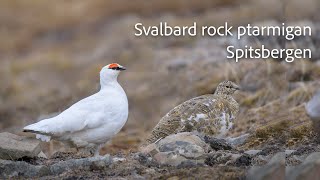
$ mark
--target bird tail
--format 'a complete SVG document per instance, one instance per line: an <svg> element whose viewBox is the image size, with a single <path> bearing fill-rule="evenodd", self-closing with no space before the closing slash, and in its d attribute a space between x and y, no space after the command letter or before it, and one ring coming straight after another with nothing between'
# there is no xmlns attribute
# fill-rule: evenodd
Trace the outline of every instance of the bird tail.
<svg viewBox="0 0 320 180"><path fill-rule="evenodd" d="M23 132L29 132L34 133L36 134L36 138L40 140L45 142L49 142L51 139L51 138L50 134L45 132L41 127L41 125L39 128L39 126L40 121L39 123L32 124L23 128Z"/></svg>
<svg viewBox="0 0 320 180"><path fill-rule="evenodd" d="M39 133L39 131L35 131L30 129L23 129L23 132L38 133Z"/></svg>
<svg viewBox="0 0 320 180"><path fill-rule="evenodd" d="M48 136L40 133L43 133L41 132L28 129L24 129L23 132L28 132L35 133L36 134L36 138L40 140L45 142L49 142L51 140L51 136Z"/></svg>

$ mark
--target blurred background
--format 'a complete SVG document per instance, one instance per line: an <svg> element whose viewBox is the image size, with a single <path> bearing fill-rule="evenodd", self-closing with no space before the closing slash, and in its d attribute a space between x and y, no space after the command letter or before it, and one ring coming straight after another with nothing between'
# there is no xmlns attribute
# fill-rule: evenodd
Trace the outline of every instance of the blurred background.
<svg viewBox="0 0 320 180"><path fill-rule="evenodd" d="M236 98L241 105L241 111L231 135L236 135L252 131L276 121L283 123L277 130L288 138L294 134L294 143L309 136L300 129L310 127L309 120L303 110L303 105L319 87L320 63L316 57L310 60L297 60L293 63L287 63L276 60L243 60L238 63L226 59L226 46L240 43L231 37L135 37L134 25L139 22L148 25L156 25L165 21L172 25L190 25L195 21L199 26L206 25L219 26L227 21L234 26L248 24L274 24L285 22L296 24L306 24L312 26L314 33L312 39L301 38L295 43L304 48L313 48L316 55L320 42L320 1L316 0L204 0L137 0L133 1L127 0L0 0L0 132L6 131L20 134L23 126L60 112L79 100L94 93L99 90L99 71L104 65L115 62L125 66L128 70L122 73L118 80L128 95L130 108L129 120L121 132L102 151L111 153L135 151L158 121L172 108L191 97L213 92L219 82L226 79L234 81L243 86L243 91L237 93ZM263 129L259 135L262 142L272 141L270 132ZM260 42L268 41L269 47L275 45L278 40L269 43L268 39L260 38ZM289 135L283 132L284 127L291 130ZM248 146L259 146L261 142L254 142Z"/></svg>

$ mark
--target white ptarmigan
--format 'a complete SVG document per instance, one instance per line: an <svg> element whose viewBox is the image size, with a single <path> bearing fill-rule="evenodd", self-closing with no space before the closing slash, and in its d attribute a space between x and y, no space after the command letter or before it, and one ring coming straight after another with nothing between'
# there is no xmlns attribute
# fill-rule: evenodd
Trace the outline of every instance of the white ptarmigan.
<svg viewBox="0 0 320 180"><path fill-rule="evenodd" d="M120 72L126 68L116 63L112 63L102 68L100 72L100 82L101 88L97 93L79 101L55 117L43 120L37 123L24 127L24 132L31 132L37 134L37 138L47 142L51 139L55 139L72 145L78 148L84 149L97 156L99 155L99 151L102 146L120 131L127 121L128 115L128 100L125 92L118 82L117 78Z"/></svg>

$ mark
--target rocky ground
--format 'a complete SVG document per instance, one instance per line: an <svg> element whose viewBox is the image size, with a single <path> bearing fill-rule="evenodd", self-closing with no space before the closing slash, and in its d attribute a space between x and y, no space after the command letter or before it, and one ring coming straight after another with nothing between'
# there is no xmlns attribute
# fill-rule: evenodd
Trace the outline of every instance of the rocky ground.
<svg viewBox="0 0 320 180"><path fill-rule="evenodd" d="M203 1L195 6L191 1L184 6L166 1L155 6L149 4L148 8L140 9L134 4L130 4L127 10L117 3L111 4L107 1L93 0L91 4L79 3L76 9L68 11L62 8L72 9L73 3L62 2L51 8L40 2L18 4L11 1L0 7L3 15L0 19L5 25L0 32L0 131L13 133L24 136L31 136L20 132L22 127L44 117L56 114L80 99L98 90L98 77L99 67L115 61L126 66L129 70L121 75L120 81L127 93L130 104L130 117L124 129L108 144L102 149L101 154L110 154L101 159L81 158L72 154L58 153L65 150L59 143L41 144L41 150L51 159L33 158L22 158L17 161L0 161L1 176L37 177L41 175L43 179L79 178L118 178L122 177L133 179L145 178L166 179L192 178L215 179L242 179L247 176L257 179L253 174L285 176L285 171L291 179L300 177L299 172L311 172L302 176L306 178L309 174L316 173L319 145L310 120L304 109L304 105L320 87L320 65L317 53L320 38L319 9L318 1L310 0L303 2L292 0L285 8L277 1L215 1L209 2ZM241 85L243 90L235 94L235 98L240 104L240 113L233 129L228 135L233 137L247 133L251 135L244 144L234 147L217 140L208 141L203 137L199 137L200 146L195 146L193 142L183 143L168 149L159 148L161 142L153 147L157 149L150 155L143 154L139 149L146 136L163 115L178 104L192 97L213 92L217 84L226 78ZM238 63L226 59L225 49L227 45L249 44L258 42L276 46L279 40L245 38L241 43L230 37L221 38L203 37L160 38L134 37L132 30L135 23L156 24L160 21L166 21L179 25L188 25L195 21L200 25L219 25L227 21L236 25L249 23L262 24L275 24L284 20L294 24L310 24L314 31L312 39L297 39L295 45L313 48L315 56L310 60L296 60L292 64L277 60L242 60ZM190 154L198 157L176 156L189 163L171 162L164 155L177 154L174 149L189 145L201 152ZM47 14L40 17L29 12L40 13L45 9ZM61 19L61 12L68 12L67 16ZM114 11L104 10L113 6ZM301 6L305 7L303 11L297 11ZM252 166L263 166L262 170ZM20 14L19 18L15 18L15 14ZM95 12L90 15L86 12Z"/></svg>
<svg viewBox="0 0 320 180"><path fill-rule="evenodd" d="M284 150L275 145L266 147L259 150L249 150L245 151L238 147L230 144L223 140L205 136L199 136L189 132L185 132L169 136L155 143L142 148L140 152L124 154L107 155L98 157L88 157L83 155L79 155L74 152L57 152L49 159L43 156L25 157L16 157L16 160L0 160L0 177L9 177L14 178L18 177L48 179L76 179L80 178L91 179L109 178L114 179L191 179L264 179L311 179L317 176L318 163L320 159L320 153L313 149L305 147L295 150ZM3 155L5 145L2 141L0 152L1 158L5 158ZM18 148L11 147L11 154L15 155ZM28 144L38 144L29 140Z"/></svg>

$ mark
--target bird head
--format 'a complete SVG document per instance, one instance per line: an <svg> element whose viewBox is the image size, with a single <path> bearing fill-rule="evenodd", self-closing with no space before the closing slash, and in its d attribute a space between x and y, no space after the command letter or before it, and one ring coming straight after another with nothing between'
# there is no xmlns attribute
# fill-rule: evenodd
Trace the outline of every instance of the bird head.
<svg viewBox="0 0 320 180"><path fill-rule="evenodd" d="M101 71L100 72L100 81L101 85L104 85L109 83L116 82L117 80L118 74L119 76L120 71L126 70L126 68L125 67L120 65L116 63L112 63L103 67Z"/></svg>
<svg viewBox="0 0 320 180"><path fill-rule="evenodd" d="M232 95L235 91L240 90L240 87L238 85L231 81L224 81L220 83L219 84L216 89L215 94L219 94Z"/></svg>

